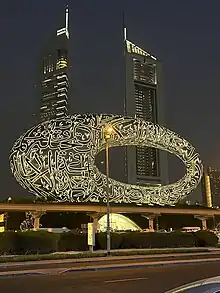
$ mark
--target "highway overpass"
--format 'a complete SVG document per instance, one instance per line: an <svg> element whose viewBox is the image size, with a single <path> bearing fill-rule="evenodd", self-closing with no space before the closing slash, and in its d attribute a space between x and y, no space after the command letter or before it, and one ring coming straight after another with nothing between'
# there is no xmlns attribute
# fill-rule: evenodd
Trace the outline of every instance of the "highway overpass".
<svg viewBox="0 0 220 293"><path fill-rule="evenodd" d="M91 216L96 224L101 215L106 213L106 205L93 204L89 205L90 204L70 204L48 203L15 204L13 203L0 203L0 211L5 212L19 212L31 212L35 219L34 223L35 229L39 228L40 217L47 212L85 212ZM220 215L220 209L204 208L200 207L196 208L189 208L161 207L138 206L124 205L111 205L110 210L111 213L128 213L130 214L135 213L142 214L147 216L149 220L149 228L152 229L154 220L156 216L163 214L178 215L178 214L193 215L202 221L202 227L204 230L207 229L206 220L211 217L218 215Z"/></svg>
<svg viewBox="0 0 220 293"><path fill-rule="evenodd" d="M77 212L100 213L106 213L106 206L97 204L79 204L81 205L73 204L46 203L27 203L29 204L0 203L0 211L8 212L17 211L26 212L30 211L49 212ZM196 215L207 216L220 215L220 209L196 208L188 208L162 207L137 206L126 205L111 205L110 209L112 213L127 213L160 214L179 214Z"/></svg>

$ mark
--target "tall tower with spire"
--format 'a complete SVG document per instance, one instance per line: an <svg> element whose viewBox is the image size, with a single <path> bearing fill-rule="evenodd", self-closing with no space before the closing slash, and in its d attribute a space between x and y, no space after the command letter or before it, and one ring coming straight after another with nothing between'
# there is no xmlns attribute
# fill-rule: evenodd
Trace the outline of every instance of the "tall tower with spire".
<svg viewBox="0 0 220 293"><path fill-rule="evenodd" d="M64 26L56 31L56 34L54 34L49 42L47 47L43 51L41 56L40 67L40 92L39 90L40 98L40 121L46 121L51 119L60 118L69 114L69 63L68 52L69 30L69 9L70 8L66 7L65 12L65 19Z"/></svg>
<svg viewBox="0 0 220 293"><path fill-rule="evenodd" d="M127 30L123 22L124 36L125 73L125 89L124 110L124 114L131 117L141 118L147 121L164 125L163 114L164 110L162 106L163 102L160 85L160 64L155 56L141 48L129 40L127 34ZM139 147L131 148L127 147L125 155L125 165L126 181L131 184L148 185L168 184L168 172L167 155L154 148Z"/></svg>

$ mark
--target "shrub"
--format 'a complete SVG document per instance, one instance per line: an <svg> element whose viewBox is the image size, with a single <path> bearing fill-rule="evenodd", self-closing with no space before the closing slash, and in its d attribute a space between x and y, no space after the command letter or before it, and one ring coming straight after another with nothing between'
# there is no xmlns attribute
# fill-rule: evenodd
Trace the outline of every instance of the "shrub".
<svg viewBox="0 0 220 293"><path fill-rule="evenodd" d="M55 252L57 249L57 245L58 235L43 231L37 232L31 231L29 232L4 232L0 237L0 253L3 254L42 254Z"/></svg>
<svg viewBox="0 0 220 293"><path fill-rule="evenodd" d="M195 236L197 240L197 246L202 247L210 247L217 246L218 242L218 238L213 232L202 230L195 232Z"/></svg>
<svg viewBox="0 0 220 293"><path fill-rule="evenodd" d="M190 233L175 232L169 233L146 232L131 232L129 233L124 233L124 234L122 238L121 248L127 249L136 248L162 248L187 247L191 247L196 246L196 239L194 235Z"/></svg>
<svg viewBox="0 0 220 293"><path fill-rule="evenodd" d="M149 242L148 244L147 238L151 236L154 233L148 232L150 233L144 232L145 233L137 232L126 232L128 233L124 233L122 239L121 248L125 249L138 248L144 248L149 247Z"/></svg>
<svg viewBox="0 0 220 293"><path fill-rule="evenodd" d="M124 233L111 233L111 249L119 249L121 245L122 239ZM107 237L106 233L101 232L97 234L96 239L96 247L102 249L106 249L107 247Z"/></svg>
<svg viewBox="0 0 220 293"><path fill-rule="evenodd" d="M45 231L30 231L28 232L18 232L17 254L42 254L51 253L57 251L57 247L59 236L58 234L52 233Z"/></svg>
<svg viewBox="0 0 220 293"><path fill-rule="evenodd" d="M73 233L69 232L71 233L64 233L60 234L60 237L58 247L58 251L83 251L88 250L87 238L87 234L81 234Z"/></svg>
<svg viewBox="0 0 220 293"><path fill-rule="evenodd" d="M165 240L165 247L168 248L185 247L195 247L197 243L197 241L195 235L192 233L186 233L179 231L175 231L170 233L164 233L168 235L167 236Z"/></svg>
<svg viewBox="0 0 220 293"><path fill-rule="evenodd" d="M0 254L17 254L17 249L18 237L17 233L8 231L10 232L8 232L0 233Z"/></svg>
<svg viewBox="0 0 220 293"><path fill-rule="evenodd" d="M56 234L43 231L33 232L35 231L25 232L11 232L7 231L0 234L0 254L15 254L19 255L24 254L46 254L58 251L84 251L88 250L87 239L87 234L68 233ZM212 246L216 246L218 242L218 238L214 233L206 231L199 231L195 233L172 232L170 233L144 232L133 232L111 233L111 249L139 249L162 248L169 248L192 247L198 246L203 247ZM106 233L98 233L96 236L96 249L106 249Z"/></svg>

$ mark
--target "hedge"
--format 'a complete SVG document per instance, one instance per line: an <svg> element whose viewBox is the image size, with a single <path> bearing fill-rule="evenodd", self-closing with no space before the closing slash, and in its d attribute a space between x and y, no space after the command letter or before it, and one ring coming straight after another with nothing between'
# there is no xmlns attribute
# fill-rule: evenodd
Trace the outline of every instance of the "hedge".
<svg viewBox="0 0 220 293"><path fill-rule="evenodd" d="M44 231L32 232L7 232L9 231L0 234L0 254L12 254L16 255L27 254L46 254L54 252L77 251L84 251L88 250L87 239L87 234L67 233L57 234ZM199 231L195 233L172 232L170 233L144 232L135 232L111 233L111 249L132 249L167 248L201 247L216 246L218 242L218 238L214 233L206 231ZM106 249L106 233L98 233L96 236L96 244L95 249Z"/></svg>
<svg viewBox="0 0 220 293"><path fill-rule="evenodd" d="M60 238L58 244L58 251L62 252L69 251L84 251L88 250L87 239L87 234L79 234L73 233L69 232L71 233L64 233L60 234Z"/></svg>
<svg viewBox="0 0 220 293"><path fill-rule="evenodd" d="M121 248L122 238L123 240L122 233L111 233L110 244L111 242L111 249L117 249ZM96 249L106 249L107 245L107 238L106 233L101 232L96 234Z"/></svg>
<svg viewBox="0 0 220 293"><path fill-rule="evenodd" d="M218 241L218 237L214 233L207 231L199 231L195 233L172 232L170 233L143 232L111 233L111 249L123 249L160 248L197 247L217 246ZM96 235L96 249L106 249L106 233L100 233Z"/></svg>
<svg viewBox="0 0 220 293"><path fill-rule="evenodd" d="M218 237L213 233L208 231L200 230L195 233L195 235L197 239L197 246L204 247L212 247L217 245L218 243Z"/></svg>
<svg viewBox="0 0 220 293"><path fill-rule="evenodd" d="M150 248L168 248L189 247L193 247L197 246L197 239L193 234L189 233L176 232L168 233L144 232L128 232L126 233L111 233L111 249L138 249L145 248L143 249ZM96 238L96 242L100 249L106 249L106 233L99 233Z"/></svg>
<svg viewBox="0 0 220 293"><path fill-rule="evenodd" d="M5 232L0 234L0 254L36 254L43 253L41 254L50 253L57 251L59 235L43 231L39 232Z"/></svg>
<svg viewBox="0 0 220 293"><path fill-rule="evenodd" d="M166 248L171 247L169 248L184 247L195 247L196 245L196 239L194 235L190 233L173 232L171 233L153 233L155 232L147 233L142 233L139 232L135 233L126 233L123 238L122 241L121 248Z"/></svg>

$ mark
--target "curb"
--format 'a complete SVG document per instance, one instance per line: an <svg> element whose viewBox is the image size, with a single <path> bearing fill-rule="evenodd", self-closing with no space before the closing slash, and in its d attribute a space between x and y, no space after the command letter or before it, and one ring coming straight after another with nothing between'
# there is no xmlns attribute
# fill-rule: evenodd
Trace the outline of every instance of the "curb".
<svg viewBox="0 0 220 293"><path fill-rule="evenodd" d="M63 264L67 264L84 263L88 263L88 264L92 262L97 264L104 261L109 262L109 261L120 260L134 260L138 261L141 259L152 259L152 263L156 259L164 258L163 262L167 260L164 259L172 259L179 258L183 260L184 260L184 258L188 260L191 256L197 256L205 259L207 255L211 256L213 255L217 257L218 254L220 260L220 254L215 252L211 252L185 253L181 253L163 254L141 255L143 254L124 256L126 255L118 256L115 255L99 257L79 258L69 258L65 259L49 260L30 261L16 262L9 262L1 263L0 261L0 269L2 268L6 269L9 267L16 267L16 268L20 267L20 268L29 266L30 267L38 265L50 264L57 265L62 263ZM199 258L195 258L193 259L197 259Z"/></svg>
<svg viewBox="0 0 220 293"><path fill-rule="evenodd" d="M218 263L220 262L220 259L202 259L200 260L187 260L172 262L172 261L148 263L134 263L124 265L122 264L115 265L91 266L75 268L71 268L63 270L63 269L51 269L36 270L18 271L0 272L0 279L5 278L13 277L32 276L44 276L61 275L69 273L80 272L86 272L105 271L118 270L129 269L133 268L133 269L153 267L165 267L183 265L197 264Z"/></svg>
<svg viewBox="0 0 220 293"><path fill-rule="evenodd" d="M28 276L34 276L45 275L45 274L38 272L33 272L21 273L17 272L19 273L12 273L0 274L0 279L3 278L13 277Z"/></svg>
<svg viewBox="0 0 220 293"><path fill-rule="evenodd" d="M72 268L61 271L59 274L71 273L76 272L80 272L99 271L108 271L118 269L142 268L153 267L161 267L176 266L181 265L200 264L215 263L220 262L220 259L208 259L206 260L194 260L190 261L188 260L172 262L168 262L164 263L165 262L157 263L145 263L135 264L117 265L113 265L96 267L92 267Z"/></svg>

